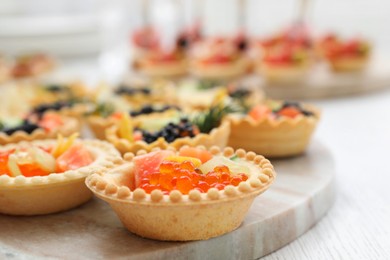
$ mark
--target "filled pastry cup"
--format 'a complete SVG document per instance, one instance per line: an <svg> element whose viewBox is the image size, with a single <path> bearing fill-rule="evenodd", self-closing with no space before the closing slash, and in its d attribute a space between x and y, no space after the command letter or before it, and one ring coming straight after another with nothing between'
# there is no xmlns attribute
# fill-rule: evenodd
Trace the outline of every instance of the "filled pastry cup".
<svg viewBox="0 0 390 260"><path fill-rule="evenodd" d="M277 119L267 117L257 120L248 115L242 116L230 115L225 118L231 124L231 129L228 144L234 148L241 148L258 153L270 158L276 158L293 156L301 154L306 150L320 117L320 112L316 107L308 105L303 106L312 114L311 116L299 115L293 118L283 116Z"/></svg>
<svg viewBox="0 0 390 260"><path fill-rule="evenodd" d="M66 137L76 132L80 132L81 126L80 122L77 118L66 116L52 112L48 112L43 115L43 119L37 123L34 130L30 131L29 126L25 129L22 128L12 132L13 133L8 133L0 130L0 145L15 143L22 141L29 141L55 138L59 134L60 134Z"/></svg>
<svg viewBox="0 0 390 260"><path fill-rule="evenodd" d="M64 211L78 206L88 201L93 196L84 183L86 177L93 172L103 171L113 166L117 163L121 161L119 154L109 143L95 140L77 140L74 144L79 145L86 150L92 159L88 164L79 168L58 172L58 165L56 170L44 176L25 175L25 173L15 176L11 174L0 174L0 213L12 215L38 215L54 213ZM10 144L0 147L0 154L11 149L18 149L21 147L33 146L40 147L36 149L55 147L56 140L38 140L40 141L24 142L16 144Z"/></svg>
<svg viewBox="0 0 390 260"><path fill-rule="evenodd" d="M245 75L249 70L251 66L251 60L247 57L243 55L243 56L229 62L204 64L204 62L195 60L191 61L190 70L191 74L196 77L206 79L225 79L236 78L240 76Z"/></svg>
<svg viewBox="0 0 390 260"><path fill-rule="evenodd" d="M131 142L128 140L120 137L119 133L119 129L118 125L114 125L108 128L105 132L106 140L113 144L122 154L129 152L135 153L140 150L150 151L157 147L162 149L166 148L170 146L177 148L187 145L194 146L202 145L208 148L215 146L224 147L227 145L228 139L230 132L230 126L229 122L224 122L217 127L213 129L208 133L199 133L192 137L183 137L175 139L173 142L168 142L162 137L158 138L155 142L148 143L142 140L135 141Z"/></svg>
<svg viewBox="0 0 390 260"><path fill-rule="evenodd" d="M222 149L214 146L208 150L213 156L211 160L218 157L228 161L235 156L235 165L248 169L247 177L234 184L227 184L222 187L216 185L207 189L189 188L185 191L180 191L180 188L174 188L170 191L155 189L151 191L143 188L136 187L137 169L140 162L150 157L160 157L159 153L172 154L181 154L172 147L167 150L155 150L147 155L145 151L140 151L136 157L131 152L125 155L125 163L105 173L99 173L91 175L86 179L87 186L100 198L109 203L125 227L131 232L146 238L168 241L179 241L206 240L232 231L239 227L249 210L252 203L255 198L269 188L275 177L275 172L270 162L262 156L251 152L246 152L241 149L235 151L229 147ZM199 147L195 149L205 149Z"/></svg>
<svg viewBox="0 0 390 260"><path fill-rule="evenodd" d="M298 65L284 66L273 66L269 64L263 63L257 66L257 72L263 76L268 83L296 83L304 80L311 66L307 63Z"/></svg>
<svg viewBox="0 0 390 260"><path fill-rule="evenodd" d="M334 72L358 72L364 70L369 62L372 50L372 46L367 40L359 38L348 39L344 39L334 34L328 34L318 41L316 47L318 55L326 61Z"/></svg>
<svg viewBox="0 0 390 260"><path fill-rule="evenodd" d="M368 56L364 56L366 57L349 57L333 59L328 60L328 62L331 68L334 72L358 72L364 70L367 66L368 63L370 59Z"/></svg>
<svg viewBox="0 0 390 260"><path fill-rule="evenodd" d="M138 58L140 59L134 61L134 65L133 65L138 71L147 76L156 78L163 77L175 77L185 75L187 72L188 63L186 59L183 59L175 61L162 63L155 63L149 62L149 61L142 58Z"/></svg>
<svg viewBox="0 0 390 260"><path fill-rule="evenodd" d="M256 62L256 72L262 75L268 83L280 83L282 84L299 82L305 79L311 67L312 61L311 52L306 48L299 46L295 46L290 43L285 43L266 50L261 58Z"/></svg>

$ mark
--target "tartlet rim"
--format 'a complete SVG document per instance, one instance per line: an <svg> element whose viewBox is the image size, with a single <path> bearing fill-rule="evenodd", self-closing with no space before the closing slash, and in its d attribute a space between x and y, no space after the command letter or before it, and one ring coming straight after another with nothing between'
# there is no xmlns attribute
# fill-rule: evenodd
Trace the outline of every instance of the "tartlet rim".
<svg viewBox="0 0 390 260"><path fill-rule="evenodd" d="M94 153L97 154L95 159L92 163L76 170L69 170L62 173L54 173L44 176L25 177L24 175L13 177L5 174L0 176L0 188L3 189L11 188L9 189L24 188L37 188L48 185L61 184L67 183L78 180L85 177L94 172L100 172L111 168L122 161L119 152L110 144L106 142L92 139L77 139L77 142L80 142L88 147ZM24 141L17 143L13 143L2 146L0 150L6 150L20 145L29 144L39 145L50 144L55 144L57 140L52 139L48 140L42 140ZM97 153L97 149L99 149L98 155Z"/></svg>
<svg viewBox="0 0 390 260"><path fill-rule="evenodd" d="M87 177L85 181L88 188L98 197L106 201L115 201L129 204L140 205L149 205L158 207L171 206L189 206L209 204L224 202L232 200L241 199L252 196L256 196L267 190L274 181L276 176L274 168L268 159L251 151L247 152L242 149L235 150L231 147L227 147L222 150L217 146L213 146L208 150L214 155L221 155L226 156L235 154L241 158L260 167L261 171L257 176L248 178L248 180L240 182L238 186L227 185L222 191L215 188L210 188L208 192L202 193L195 189L190 191L188 195L183 194L177 190L170 191L169 195L165 194L160 191L148 194L141 188L137 188L132 191L128 186L115 184L104 179L110 173L95 173ZM135 155L132 153L127 153L124 157L124 164L132 168L132 159ZM140 150L136 155L148 153L144 150ZM173 146L167 148L173 151L178 151ZM197 146L198 148L205 149L205 146ZM157 148L152 151L162 150L163 149ZM112 171L119 172L114 167Z"/></svg>

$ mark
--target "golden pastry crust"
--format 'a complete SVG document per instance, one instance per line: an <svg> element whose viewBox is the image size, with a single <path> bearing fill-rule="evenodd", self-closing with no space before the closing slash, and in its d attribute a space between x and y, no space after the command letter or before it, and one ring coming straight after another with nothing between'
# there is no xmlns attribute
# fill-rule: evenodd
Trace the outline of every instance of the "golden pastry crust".
<svg viewBox="0 0 390 260"><path fill-rule="evenodd" d="M294 66L270 66L265 63L262 63L257 66L256 72L264 76L268 83L291 83L298 82L304 80L310 68L309 63L305 63Z"/></svg>
<svg viewBox="0 0 390 260"><path fill-rule="evenodd" d="M24 176L11 177L7 175L0 175L0 213L14 215L37 215L48 214L67 210L80 205L86 202L92 197L92 193L88 190L84 183L86 177L93 172L97 172L104 171L114 166L122 161L117 151L108 143L95 140L78 140L92 153L95 158L94 162L89 165L76 170L70 170L63 173L53 173L47 176L26 177ZM52 140L42 140L30 142L35 145L54 145L56 141ZM18 144L11 144L1 147L1 150L11 149L19 145L25 144L23 142Z"/></svg>
<svg viewBox="0 0 390 260"><path fill-rule="evenodd" d="M80 132L81 128L80 121L76 118L65 116L61 116L63 123L62 125L52 131L48 132L44 128L39 128L35 130L30 134L23 131L18 131L10 135L0 132L0 145L22 142L20 141L28 141L48 139L56 138L57 135L60 134L66 137L76 132Z"/></svg>
<svg viewBox="0 0 390 260"><path fill-rule="evenodd" d="M257 169L246 181L242 181L237 187L229 185L222 190L218 190L214 188L209 189L207 193L202 193L197 190L190 191L188 195L183 195L177 190L171 191L169 195L163 195L161 191L157 190L148 195L141 187L131 191L127 186L133 172L133 166L132 159L135 154L125 154L127 162L105 174L93 174L86 179L87 186L100 198L108 202L117 214L124 225L129 231L144 237L160 240L175 241L203 240L222 235L239 227L251 205L255 197L267 190L275 178L276 174L270 162L262 156L240 149L236 151L229 147L221 151L219 147L213 147L209 150L215 155L223 155L229 157L235 154L244 161L253 165Z"/></svg>
<svg viewBox="0 0 390 260"><path fill-rule="evenodd" d="M98 116L92 115L93 116L89 116L86 118L86 122L91 130L95 137L101 140L106 140L106 136L105 131L110 127L114 125L115 125L116 121L114 118L106 118Z"/></svg>
<svg viewBox="0 0 390 260"><path fill-rule="evenodd" d="M142 73L150 77L156 77L154 78L163 77L173 77L185 75L187 72L188 63L186 59L184 59L172 62L167 62L159 64L152 64L148 61L141 58L134 60L134 68L135 68Z"/></svg>
<svg viewBox="0 0 390 260"><path fill-rule="evenodd" d="M190 70L191 74L195 76L200 78L211 79L216 79L235 78L243 75L247 73L251 66L251 62L249 58L244 56L239 58L233 62L217 64L209 64L205 65L201 62L194 60L190 65Z"/></svg>
<svg viewBox="0 0 390 260"><path fill-rule="evenodd" d="M125 139L120 138L118 135L118 127L115 125L107 129L105 133L107 140L111 143L123 154L130 152L135 153L140 150L150 151L154 148L158 147L159 148L164 149L170 146L174 147L177 149L181 147L186 145L193 146L203 145L207 148L214 146L224 147L227 145L228 139L230 132L230 126L229 122L223 122L219 127L215 128L208 134L201 133L192 138L189 137L179 138L169 144L164 138L160 138L154 142L149 144L143 141L137 141L132 143Z"/></svg>
<svg viewBox="0 0 390 260"><path fill-rule="evenodd" d="M257 121L248 116L241 118L237 118L231 115L225 119L231 123L231 130L229 138L228 145L234 148L242 148L246 150L255 152L271 158L285 157L298 155L304 152L309 143L311 137L315 129L320 117L320 113L318 109L312 106L306 105L305 108L314 113L314 116L305 116L301 115L294 118L282 117L276 120L268 118L264 118L263 120Z"/></svg>
<svg viewBox="0 0 390 260"><path fill-rule="evenodd" d="M335 59L328 60L330 66L334 72L351 72L360 71L366 68L367 65L369 60L369 56L365 56L361 57L349 57L343 58L343 57Z"/></svg>

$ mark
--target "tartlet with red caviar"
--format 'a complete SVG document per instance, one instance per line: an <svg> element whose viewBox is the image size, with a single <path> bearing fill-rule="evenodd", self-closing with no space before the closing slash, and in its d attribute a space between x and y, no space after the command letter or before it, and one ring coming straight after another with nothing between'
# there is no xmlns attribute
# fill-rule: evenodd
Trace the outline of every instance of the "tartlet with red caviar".
<svg viewBox="0 0 390 260"><path fill-rule="evenodd" d="M310 105L293 102L267 101L266 103L255 106L246 114L231 114L225 119L231 123L231 132L229 138L228 145L237 148L241 148L258 153L271 158L294 156L303 153L307 147L318 122L320 117L320 111L315 107Z"/></svg>
<svg viewBox="0 0 390 260"><path fill-rule="evenodd" d="M249 57L245 53L240 50L235 41L228 39L209 39L196 43L191 52L190 73L199 78L218 79L233 78L244 75L250 70L251 64Z"/></svg>
<svg viewBox="0 0 390 260"><path fill-rule="evenodd" d="M269 188L275 177L275 172L269 160L252 152L247 153L242 149L235 151L229 147L222 150L217 147L213 147L209 150L199 147L195 148L186 146L177 151L173 148L166 150L156 150L150 153L140 152L135 156L131 153L126 154L124 163L108 172L90 175L86 180L87 186L100 198L109 203L125 227L131 232L143 237L159 240L174 241L204 240L231 232L240 226L255 198Z"/></svg>
<svg viewBox="0 0 390 260"><path fill-rule="evenodd" d="M222 118L225 113L225 109L217 106L211 108L207 111L199 113L191 119L187 114L179 114L165 113L162 115L158 113L142 116L138 118L133 118L125 114L116 125L111 127L106 130L106 139L110 142L123 154L127 152L131 152L135 153L139 150L151 151L154 147L164 148L171 146L178 148L185 145L195 146L198 145L203 145L208 148L215 145L222 147L226 146L230 130L230 126L228 122L222 122Z"/></svg>
<svg viewBox="0 0 390 260"><path fill-rule="evenodd" d="M92 197L92 193L88 190L84 183L86 176L93 172L102 171L121 161L119 154L109 143L93 140L75 140L76 134L68 139L44 140L5 145L0 148L0 213L14 215L37 215L54 213L70 209L86 202Z"/></svg>
<svg viewBox="0 0 390 260"><path fill-rule="evenodd" d="M333 71L338 72L349 72L360 71L364 69L367 65L370 58L371 52L371 48L370 44L366 41L362 39L358 39L344 40L334 35L328 35L319 41L317 48L320 56L324 58L329 64Z"/></svg>
<svg viewBox="0 0 390 260"><path fill-rule="evenodd" d="M58 134L62 134L64 136L68 136L80 130L80 122L76 118L65 116L52 112L47 112L42 114L36 114L34 113L23 119L6 119L0 120L0 143L1 145L23 141L28 141L46 139L55 138Z"/></svg>

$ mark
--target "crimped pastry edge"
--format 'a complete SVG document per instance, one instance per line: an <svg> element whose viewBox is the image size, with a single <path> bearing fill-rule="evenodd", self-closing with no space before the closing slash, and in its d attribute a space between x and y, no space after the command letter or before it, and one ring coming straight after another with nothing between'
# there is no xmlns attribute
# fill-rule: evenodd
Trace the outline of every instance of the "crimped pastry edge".
<svg viewBox="0 0 390 260"><path fill-rule="evenodd" d="M46 176L27 177L23 176L11 177L7 175L0 175L0 189L15 188L37 187L38 188L43 185L47 185L65 183L75 181L85 177L94 172L100 172L111 168L122 161L118 152L112 145L106 142L97 140L79 140L78 138L77 142L80 142L88 148L95 156L95 160L89 165L76 170L70 170L63 173L52 173ZM57 140L37 140L30 142L22 142L15 144L9 144L1 147L0 150L5 150L22 145L31 143L35 145L40 145L55 144Z"/></svg>
<svg viewBox="0 0 390 260"><path fill-rule="evenodd" d="M67 116L61 115L61 117L64 123L61 127L57 128L50 132L46 132L43 128L38 128L30 134L23 131L17 131L10 135L0 132L0 145L15 143L23 141L29 141L47 139L55 138L59 134L66 136L68 136L76 132L79 132L81 127L80 121L75 118Z"/></svg>
<svg viewBox="0 0 390 260"><path fill-rule="evenodd" d="M159 206L173 206L182 205L180 206L192 205L209 204L255 196L260 194L269 188L277 175L271 163L261 155L257 155L253 152L247 152L241 148L235 151L232 147L227 147L222 150L218 146L213 146L208 150L214 155L231 156L235 154L242 159L259 167L261 172L256 176L252 176L245 181L243 181L237 186L228 185L222 191L215 188L209 189L207 193L202 193L197 190L191 190L188 195L183 195L180 191L176 190L171 191L169 195L165 195L159 190L154 191L150 194L146 193L142 188L138 188L132 191L126 186L115 183L110 177L112 177L111 172L103 173L95 173L87 177L86 182L87 187L96 194L95 195L107 201L118 201L130 204L137 204ZM132 166L132 160L135 155L132 153L127 153L124 157L126 162L122 165L111 169L112 173L116 173L123 174L129 170ZM144 150L140 150L137 155L148 153ZM168 147L169 150L176 151L175 147ZM199 146L202 150L206 148L203 146ZM158 147L152 151L160 150Z"/></svg>
<svg viewBox="0 0 390 260"><path fill-rule="evenodd" d="M134 153L140 150L144 150L149 151L156 147L165 148L172 146L178 148L185 145L194 146L203 145L209 147L216 145L223 147L227 146L228 137L230 133L230 122L222 122L220 126L214 129L208 134L201 133L192 138L188 137L182 138L177 139L171 143L166 142L163 138L160 138L154 142L150 144L143 141L138 141L131 143L124 139L119 138L117 134L118 127L115 125L111 127L106 130L106 139L111 143L123 154L127 152L132 152Z"/></svg>

